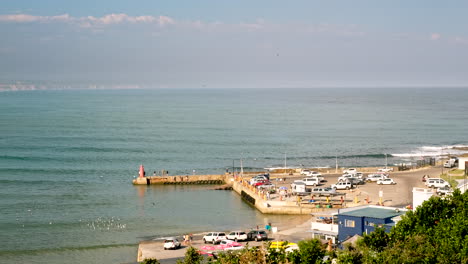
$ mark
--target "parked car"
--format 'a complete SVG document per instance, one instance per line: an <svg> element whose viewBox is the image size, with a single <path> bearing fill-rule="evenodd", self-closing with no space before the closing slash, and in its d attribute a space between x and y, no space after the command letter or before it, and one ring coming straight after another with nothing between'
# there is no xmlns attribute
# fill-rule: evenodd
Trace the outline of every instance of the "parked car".
<svg viewBox="0 0 468 264"><path fill-rule="evenodd" d="M302 175L309 177L321 177L322 175L322 174L316 171L312 171L308 170L304 172L301 172L301 176Z"/></svg>
<svg viewBox="0 0 468 264"><path fill-rule="evenodd" d="M352 188L353 188L353 184L349 181L341 181L335 184L331 185L331 188L334 188L338 190L344 190L344 189L348 190Z"/></svg>
<svg viewBox="0 0 468 264"><path fill-rule="evenodd" d="M181 247L181 243L175 238L171 237L173 238L169 238L164 241L164 250L173 249L177 249Z"/></svg>
<svg viewBox="0 0 468 264"><path fill-rule="evenodd" d="M350 174L344 174L338 178L338 181L344 181L350 178L354 177L354 175Z"/></svg>
<svg viewBox="0 0 468 264"><path fill-rule="evenodd" d="M251 184L249 185L255 185L257 182L262 181L266 181L268 180L267 177L263 176L256 176L252 178L249 183Z"/></svg>
<svg viewBox="0 0 468 264"><path fill-rule="evenodd" d="M259 180L257 181L253 184L251 185L257 186L266 185L270 185L271 183L270 181L266 180Z"/></svg>
<svg viewBox="0 0 468 264"><path fill-rule="evenodd" d="M436 194L437 193L439 195L448 195L453 193L453 191L450 187L446 186L444 187L437 188Z"/></svg>
<svg viewBox="0 0 468 264"><path fill-rule="evenodd" d="M346 174L353 174L357 173L357 169L355 168L350 168L343 170L343 173Z"/></svg>
<svg viewBox="0 0 468 264"><path fill-rule="evenodd" d="M356 177L352 177L347 180L349 181L354 185L360 185L365 184L365 182L362 178Z"/></svg>
<svg viewBox="0 0 468 264"><path fill-rule="evenodd" d="M320 182L319 178L313 177L307 177L309 178L305 178L302 180L306 185L307 186L316 186L320 184Z"/></svg>
<svg viewBox="0 0 468 264"><path fill-rule="evenodd" d="M236 241L242 241L247 240L247 234L243 231L231 231L227 236L226 235L227 239Z"/></svg>
<svg viewBox="0 0 468 264"><path fill-rule="evenodd" d="M285 241L272 241L269 248L272 249L280 250L281 249L285 249L285 252L289 253L295 250L299 250L299 248L297 244L295 243L289 243Z"/></svg>
<svg viewBox="0 0 468 264"><path fill-rule="evenodd" d="M440 178L428 178L425 183L427 187L432 188L450 187L450 184L446 181Z"/></svg>
<svg viewBox="0 0 468 264"><path fill-rule="evenodd" d="M227 240L224 240L220 241L219 245L218 245L214 247L218 250L225 250L223 251L232 250L240 250L244 248L245 247L241 244L235 241L226 239Z"/></svg>
<svg viewBox="0 0 468 264"><path fill-rule="evenodd" d="M389 178L384 178L386 179L377 180L377 184L380 185L395 185L396 183L393 179Z"/></svg>
<svg viewBox="0 0 468 264"><path fill-rule="evenodd" d="M378 180L382 180L387 178L386 174L369 174L366 179L367 182L377 182Z"/></svg>
<svg viewBox="0 0 468 264"><path fill-rule="evenodd" d="M253 240L257 241L262 240L266 240L268 239L268 235L267 235L266 231L262 230L253 230L247 233L247 239L249 240Z"/></svg>
<svg viewBox="0 0 468 264"><path fill-rule="evenodd" d="M323 176L322 177L321 173L314 171L312 171L309 175L305 175L308 177L318 178L320 182L324 181L325 180Z"/></svg>
<svg viewBox="0 0 468 264"><path fill-rule="evenodd" d="M307 175L311 173L311 171L306 169L302 169L304 170L301 170L300 175Z"/></svg>
<svg viewBox="0 0 468 264"><path fill-rule="evenodd" d="M362 179L364 177L364 173L360 172L356 172L354 175L354 176Z"/></svg>
<svg viewBox="0 0 468 264"><path fill-rule="evenodd" d="M383 167L385 168L379 168L378 171L381 172L393 172L394 169L390 167L391 168L387 167Z"/></svg>
<svg viewBox="0 0 468 264"><path fill-rule="evenodd" d="M257 187L258 189L269 190L271 194L272 193L276 192L275 191L276 185L275 185L270 182L267 183L265 183L261 185L257 185Z"/></svg>
<svg viewBox="0 0 468 264"><path fill-rule="evenodd" d="M209 232L208 234L203 237L204 244L205 243L210 243L214 244L218 243L223 240L227 239L225 233L223 232Z"/></svg>
<svg viewBox="0 0 468 264"><path fill-rule="evenodd" d="M313 193L329 194L336 193L336 189L331 187L316 187L318 188L314 188L310 191Z"/></svg>

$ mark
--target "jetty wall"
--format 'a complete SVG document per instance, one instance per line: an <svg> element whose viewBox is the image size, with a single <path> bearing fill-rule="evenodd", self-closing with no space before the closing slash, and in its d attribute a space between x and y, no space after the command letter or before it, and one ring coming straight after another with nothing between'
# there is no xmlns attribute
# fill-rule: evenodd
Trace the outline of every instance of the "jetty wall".
<svg viewBox="0 0 468 264"><path fill-rule="evenodd" d="M138 177L133 180L133 184L138 185L142 185L165 184L224 184L226 176L223 174L214 174L212 175L187 175L165 176L156 176Z"/></svg>

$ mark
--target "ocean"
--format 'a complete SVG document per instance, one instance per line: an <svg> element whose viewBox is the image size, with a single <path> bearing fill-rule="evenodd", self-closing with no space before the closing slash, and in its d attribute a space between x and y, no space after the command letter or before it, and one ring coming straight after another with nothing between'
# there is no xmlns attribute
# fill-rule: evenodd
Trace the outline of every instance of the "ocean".
<svg viewBox="0 0 468 264"><path fill-rule="evenodd" d="M468 146L468 89L454 88L322 88L318 89L177 89L25 91L0 93L0 263L126 263L135 261L138 241L205 231L247 229L270 222L288 221L292 216L263 215L243 202L234 192L210 190L211 186L133 186L130 181L138 175L139 164L143 164L148 175L166 169L171 175L210 174L239 170L241 158L245 170L260 171L267 167L291 166L296 167L334 167L337 159L340 166L384 166L388 156L388 163L413 163L425 156L458 155Z"/></svg>

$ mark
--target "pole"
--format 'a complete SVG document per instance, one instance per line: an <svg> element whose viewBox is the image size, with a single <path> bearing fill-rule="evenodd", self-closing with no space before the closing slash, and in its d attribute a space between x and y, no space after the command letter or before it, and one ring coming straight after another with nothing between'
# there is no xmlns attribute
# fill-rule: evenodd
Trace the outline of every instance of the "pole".
<svg viewBox="0 0 468 264"><path fill-rule="evenodd" d="M243 176L243 161L241 157L240 161L241 169L241 173L240 171L242 178Z"/></svg>
<svg viewBox="0 0 468 264"><path fill-rule="evenodd" d="M284 167L284 171L285 175L287 174L286 169L287 171L287 165L286 154L286 152L284 156L285 158L284 165L285 163Z"/></svg>
<svg viewBox="0 0 468 264"><path fill-rule="evenodd" d="M338 165L337 154L336 156L336 164L335 173L338 173Z"/></svg>
<svg viewBox="0 0 468 264"><path fill-rule="evenodd" d="M385 168L387 168L388 164L387 154L385 152Z"/></svg>

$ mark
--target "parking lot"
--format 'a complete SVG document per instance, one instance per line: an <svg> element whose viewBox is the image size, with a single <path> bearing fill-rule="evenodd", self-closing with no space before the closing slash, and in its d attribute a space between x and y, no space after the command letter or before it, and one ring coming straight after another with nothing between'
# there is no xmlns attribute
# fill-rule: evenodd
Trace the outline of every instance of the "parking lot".
<svg viewBox="0 0 468 264"><path fill-rule="evenodd" d="M346 194L345 197L345 204L354 205L357 197L358 204L366 204L368 198L369 204L378 204L380 200L379 194L382 194L382 201L385 206L404 206L412 204L412 193L413 187L426 188L421 178L425 175L429 175L431 177L439 177L441 170L440 166L409 171L397 172L389 172L389 178L393 178L396 183L395 185L379 185L374 182L367 182L362 185L357 185L357 187L350 190L338 190L338 192ZM306 176L294 175L285 177L285 181L275 180L284 176L272 175L271 178L272 182L278 187L283 186L290 188L291 183L295 180L301 180ZM338 182L338 178L343 174L329 174L323 173L325 181L320 184L325 187ZM370 173L365 173L364 176L365 177Z"/></svg>

